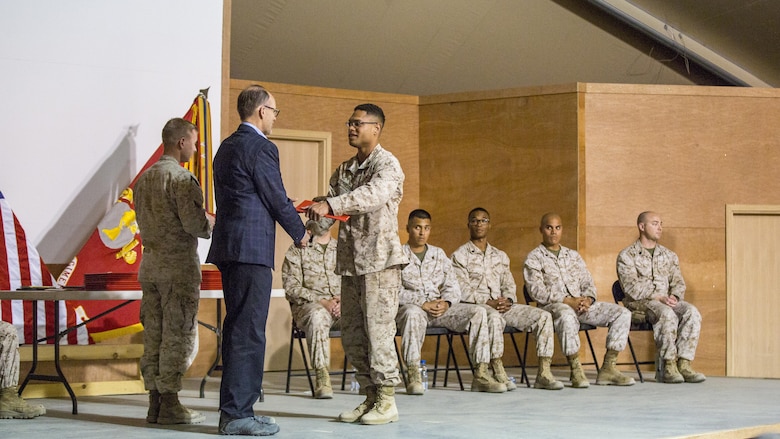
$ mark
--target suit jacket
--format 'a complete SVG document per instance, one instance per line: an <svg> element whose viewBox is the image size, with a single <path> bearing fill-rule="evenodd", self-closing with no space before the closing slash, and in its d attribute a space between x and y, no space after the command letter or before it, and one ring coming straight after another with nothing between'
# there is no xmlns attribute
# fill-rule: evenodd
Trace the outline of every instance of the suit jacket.
<svg viewBox="0 0 780 439"><path fill-rule="evenodd" d="M295 242L299 242L305 234L305 226L287 195L281 177L277 146L256 132L252 127L242 124L234 133L222 142L215 156L213 164L216 205L216 222L207 261L218 266L223 263L238 262L274 267L275 231L275 222L279 223Z"/></svg>

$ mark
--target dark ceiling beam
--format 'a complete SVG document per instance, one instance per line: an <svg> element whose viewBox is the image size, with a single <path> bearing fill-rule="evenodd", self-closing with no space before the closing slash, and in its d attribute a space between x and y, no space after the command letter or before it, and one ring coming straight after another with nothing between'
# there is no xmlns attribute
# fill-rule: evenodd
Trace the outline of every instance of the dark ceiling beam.
<svg viewBox="0 0 780 439"><path fill-rule="evenodd" d="M683 57L691 60L720 78L735 85L757 87L772 87L769 84L688 36L682 32L626 0L589 0L589 2L629 26L647 35L654 40L676 51Z"/></svg>

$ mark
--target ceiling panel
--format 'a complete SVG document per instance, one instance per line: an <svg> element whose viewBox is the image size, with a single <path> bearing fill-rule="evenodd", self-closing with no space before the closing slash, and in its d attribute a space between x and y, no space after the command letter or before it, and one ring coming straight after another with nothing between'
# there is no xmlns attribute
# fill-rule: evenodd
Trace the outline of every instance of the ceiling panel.
<svg viewBox="0 0 780 439"><path fill-rule="evenodd" d="M579 82L725 85L726 81L693 64L689 72L680 54L581 0L334 0L232 0L231 29L231 78L418 95L422 95ZM743 21L769 7L769 2L750 2L754 8L728 8L729 1L680 1L636 0L640 7L679 21L682 30L695 16L697 27L728 27L722 22ZM742 53L737 46L757 43L762 37L755 36L740 43L728 38L730 50ZM711 3L711 14L696 15L697 7ZM776 65L765 74L778 73ZM694 35L706 35L704 29Z"/></svg>

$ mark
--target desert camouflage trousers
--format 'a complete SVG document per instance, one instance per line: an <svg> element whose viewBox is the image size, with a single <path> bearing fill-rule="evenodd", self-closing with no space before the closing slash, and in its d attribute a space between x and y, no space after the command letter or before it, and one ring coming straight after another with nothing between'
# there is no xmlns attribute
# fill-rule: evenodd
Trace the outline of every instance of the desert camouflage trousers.
<svg viewBox="0 0 780 439"><path fill-rule="evenodd" d="M654 338L660 357L664 360L673 360L680 358L694 360L695 354L699 339L702 319L698 309L693 305L684 301L679 301L675 307L671 307L656 300L642 300L629 303L628 307L633 310L641 310L645 312L647 319L653 326Z"/></svg>
<svg viewBox="0 0 780 439"><path fill-rule="evenodd" d="M408 364L418 364L421 358L421 351L427 327L442 327L453 331L462 333L468 331L469 339L469 354L473 364L484 363L489 363L492 358L500 358L503 353L503 333L504 325L498 313L489 317L485 310L482 306L471 304L455 303L443 315L437 318L433 318L418 305L405 305L400 307L396 320L398 329L402 336L402 348L404 361ZM496 356L492 356L492 347L496 344L500 345L500 351Z"/></svg>
<svg viewBox="0 0 780 439"><path fill-rule="evenodd" d="M482 305L488 309L488 314L494 313L501 316L506 326L510 326L521 331L529 331L534 333L536 339L537 353L537 357L552 357L554 348L554 331L553 320L549 312L539 308L520 304L513 304L509 311L502 314L491 307L487 305ZM503 336L501 349L503 350Z"/></svg>
<svg viewBox="0 0 780 439"><path fill-rule="evenodd" d="M298 328L302 329L306 335L306 340L312 365L316 369L325 368L330 369L330 341L329 332L331 328L337 329L339 320L334 318L319 302L313 302L300 305L291 305L292 316Z"/></svg>
<svg viewBox="0 0 780 439"><path fill-rule="evenodd" d="M568 356L578 354L580 347L580 338L579 334L580 322L595 326L608 327L606 342L606 348L610 350L622 351L626 345L631 323L631 311L619 305L602 302L594 302L587 312L579 315L568 305L561 303L553 303L543 306L542 309L547 310L552 314L555 330L559 337L564 355Z"/></svg>
<svg viewBox="0 0 780 439"><path fill-rule="evenodd" d="M140 319L144 329L144 352L140 362L141 371L147 391L157 389L161 393L176 393L182 389L182 377L191 363L196 348L197 330L197 316L199 301L199 282L141 282L143 293L140 311Z"/></svg>
<svg viewBox="0 0 780 439"><path fill-rule="evenodd" d="M18 383L20 363L18 335L16 329L12 324L0 320L0 389L16 386Z"/></svg>
<svg viewBox="0 0 780 439"><path fill-rule="evenodd" d="M341 289L341 316L342 341L349 360L356 370L359 384L364 388L369 385L382 386L396 386L401 382L398 361L395 351L395 340L396 328L395 319L398 309L398 295L401 285L401 270L397 268L389 268L382 271L359 276L342 276Z"/></svg>

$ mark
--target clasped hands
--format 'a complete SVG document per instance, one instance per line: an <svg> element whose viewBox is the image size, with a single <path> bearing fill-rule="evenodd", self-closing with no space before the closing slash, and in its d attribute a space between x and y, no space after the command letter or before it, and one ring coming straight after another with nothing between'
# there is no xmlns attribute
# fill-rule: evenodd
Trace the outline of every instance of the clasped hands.
<svg viewBox="0 0 780 439"><path fill-rule="evenodd" d="M431 317L436 318L441 317L449 308L449 303L441 299L426 302L422 305L422 309L428 313Z"/></svg>
<svg viewBox="0 0 780 439"><path fill-rule="evenodd" d="M511 309L513 302L508 299L504 297L500 297L496 299L489 300L485 303L495 309L501 313L505 313Z"/></svg>
<svg viewBox="0 0 780 439"><path fill-rule="evenodd" d="M340 318L341 314L341 305L340 296L336 296L331 299L321 299L320 304L335 318Z"/></svg>
<svg viewBox="0 0 780 439"><path fill-rule="evenodd" d="M575 310L578 314L582 314L588 311L592 303L591 298L586 296L587 297L568 297L564 298L563 302L568 305Z"/></svg>

